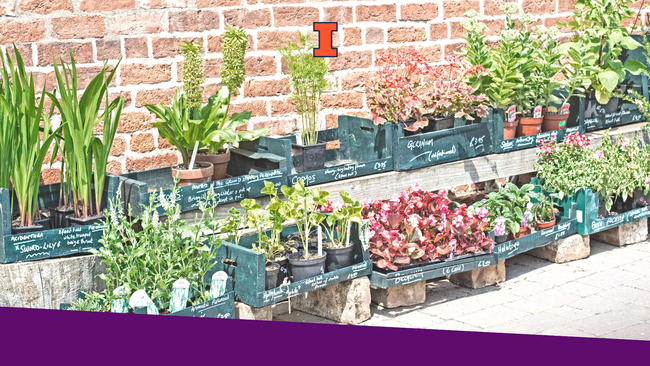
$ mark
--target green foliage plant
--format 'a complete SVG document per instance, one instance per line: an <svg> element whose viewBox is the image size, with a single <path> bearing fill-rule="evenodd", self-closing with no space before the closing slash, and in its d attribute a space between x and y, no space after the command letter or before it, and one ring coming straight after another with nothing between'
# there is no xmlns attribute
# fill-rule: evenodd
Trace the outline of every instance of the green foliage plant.
<svg viewBox="0 0 650 366"><path fill-rule="evenodd" d="M558 198L557 194L553 193L546 194L541 191L536 197L537 201L534 203L530 209L531 212L538 223L546 223L552 221L555 217L555 204L552 198ZM538 185L537 187L541 189L542 187Z"/></svg>
<svg viewBox="0 0 650 366"><path fill-rule="evenodd" d="M346 241L349 225L356 222L360 228L364 221L361 214L363 207L359 201L354 201L351 197L348 192L342 190L338 192L343 201L343 205L335 208L325 219L326 225L322 226L330 243L329 248L342 248L346 247ZM314 202L319 205L327 205L327 200L323 201L322 197L317 197Z"/></svg>
<svg viewBox="0 0 650 366"><path fill-rule="evenodd" d="M281 191L287 200L278 208L280 214L284 217L286 221L295 221L302 243L305 257L308 255L309 236L311 232L312 228L319 226L325 220L326 216L324 213L315 211L315 205L317 201L320 204L327 201L330 192L322 191L318 188L309 189L305 187L303 181L299 180L297 184L291 187L282 186Z"/></svg>
<svg viewBox="0 0 650 366"><path fill-rule="evenodd" d="M474 211L481 207L485 207L490 214L487 218L492 229L495 224L495 220L500 217L505 218L505 224L506 230L515 235L517 234L525 221L525 212L532 206L531 199L539 196L533 190L535 186L531 184L525 184L520 188L513 184L508 182L505 187L499 187L499 192L492 192L487 195L485 200L476 202L471 207Z"/></svg>

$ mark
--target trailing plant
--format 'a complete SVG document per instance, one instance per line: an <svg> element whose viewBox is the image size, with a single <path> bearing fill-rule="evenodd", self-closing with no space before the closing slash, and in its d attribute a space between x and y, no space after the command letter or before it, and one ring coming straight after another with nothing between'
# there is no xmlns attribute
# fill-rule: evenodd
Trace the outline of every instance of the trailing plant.
<svg viewBox="0 0 650 366"><path fill-rule="evenodd" d="M299 45L289 40L286 47L281 47L277 50L286 63L289 70L289 84L292 88L290 99L296 103L296 109L301 117L301 136L303 145L315 145L318 141L318 126L320 106L320 98L323 92L333 85L328 79L329 74L328 69L329 63L327 59L313 56L313 50L317 45L311 38L309 34L298 31Z"/></svg>
<svg viewBox="0 0 650 366"><path fill-rule="evenodd" d="M187 99L186 104L188 108L197 108L201 107L205 81L204 72L204 61L201 55L202 46L192 41L183 41L179 48L184 58L182 68L182 74L183 90L185 93Z"/></svg>
<svg viewBox="0 0 650 366"><path fill-rule="evenodd" d="M103 291L106 305L116 298L113 292L119 286L123 287L126 298L139 289L145 290L159 309L168 309L173 283L179 279L187 279L190 284L190 291L196 295L189 301L194 304L209 300L209 293L203 280L203 276L210 268L222 241L217 235L207 235L220 231L220 221L216 219L216 210L217 202L212 186L199 202L200 216L196 213L193 226L180 219L181 206L177 203L178 189L174 183L169 194L153 192L148 206L144 205L141 220L136 220L131 217L131 206L128 207L128 215L123 214L119 196L119 188L117 198L110 201L106 217L102 224L103 233L100 241L101 247L89 251L100 257L106 268L105 272L97 276L106 282L107 289ZM161 220L158 214L158 207L162 207L165 211L166 220ZM141 226L141 230L136 230L136 225Z"/></svg>
<svg viewBox="0 0 650 366"><path fill-rule="evenodd" d="M223 64L220 72L222 84L228 88L232 96L236 96L238 88L241 86L245 78L245 68L244 59L248 41L247 36L242 26L234 27L228 24L222 42Z"/></svg>
<svg viewBox="0 0 650 366"><path fill-rule="evenodd" d="M343 248L348 246L349 233L351 223L357 223L360 228L363 223L363 219L361 214L363 207L359 202L352 199L348 192L341 190L339 195L343 201L343 205L335 208L328 214L325 220L326 225L322 226L330 243L329 248ZM325 200L325 202L317 198L314 202L318 205L317 208L327 206L329 201Z"/></svg>

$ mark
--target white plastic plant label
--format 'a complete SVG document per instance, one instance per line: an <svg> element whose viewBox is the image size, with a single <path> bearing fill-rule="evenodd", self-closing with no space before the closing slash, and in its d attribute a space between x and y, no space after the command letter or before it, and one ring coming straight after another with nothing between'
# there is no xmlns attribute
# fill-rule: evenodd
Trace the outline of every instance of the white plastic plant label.
<svg viewBox="0 0 650 366"><path fill-rule="evenodd" d="M565 103L561 108L560 112L561 114L565 114L568 113L570 107L570 103Z"/></svg>
<svg viewBox="0 0 650 366"><path fill-rule="evenodd" d="M580 223L584 222L583 221L583 212L581 210L577 210L577 221Z"/></svg>
<svg viewBox="0 0 650 366"><path fill-rule="evenodd" d="M540 106L538 106L534 108L533 118L540 118L542 115L542 107Z"/></svg>
<svg viewBox="0 0 650 366"><path fill-rule="evenodd" d="M513 105L509 107L507 111L507 121L510 122L515 122L516 118L516 107L517 106Z"/></svg>

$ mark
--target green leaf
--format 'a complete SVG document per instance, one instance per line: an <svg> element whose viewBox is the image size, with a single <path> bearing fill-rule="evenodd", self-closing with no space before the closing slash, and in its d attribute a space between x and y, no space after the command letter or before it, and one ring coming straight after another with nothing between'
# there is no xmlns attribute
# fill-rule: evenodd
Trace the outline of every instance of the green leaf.
<svg viewBox="0 0 650 366"><path fill-rule="evenodd" d="M627 60L623 66L627 71L634 75L638 75L642 73L642 72L646 70L646 66L642 63L640 61L634 60Z"/></svg>
<svg viewBox="0 0 650 366"><path fill-rule="evenodd" d="M611 70L607 70L598 74L598 79L605 89L611 93L616 87L618 83L619 79L617 73Z"/></svg>

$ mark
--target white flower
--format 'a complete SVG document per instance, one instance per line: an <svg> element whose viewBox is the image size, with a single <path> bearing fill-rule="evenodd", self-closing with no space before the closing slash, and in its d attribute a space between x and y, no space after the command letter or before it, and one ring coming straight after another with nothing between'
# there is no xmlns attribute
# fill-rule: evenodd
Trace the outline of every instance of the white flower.
<svg viewBox="0 0 650 366"><path fill-rule="evenodd" d="M154 212L153 216L152 223L155 228L158 228L159 224L159 216L157 212Z"/></svg>

